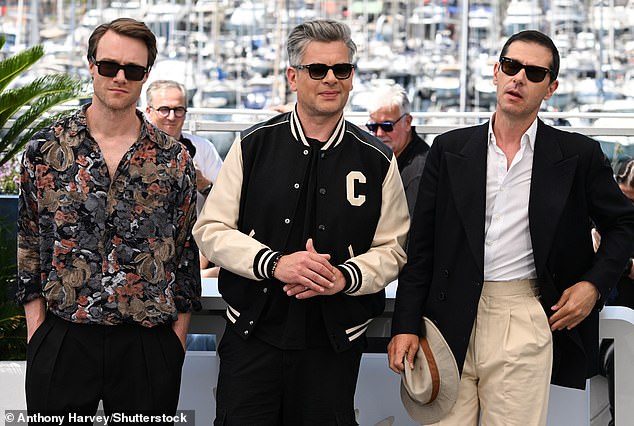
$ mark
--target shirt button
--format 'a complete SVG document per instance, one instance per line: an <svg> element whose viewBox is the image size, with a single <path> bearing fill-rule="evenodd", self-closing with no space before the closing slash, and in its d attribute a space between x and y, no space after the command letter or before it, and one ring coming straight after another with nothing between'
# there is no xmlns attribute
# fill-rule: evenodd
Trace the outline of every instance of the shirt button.
<svg viewBox="0 0 634 426"><path fill-rule="evenodd" d="M304 150L303 153L304 155L308 155L309 153L309 151L308 150Z"/></svg>
<svg viewBox="0 0 634 426"><path fill-rule="evenodd" d="M321 231L325 231L326 228L325 225L322 224L318 226L318 230Z"/></svg>
<svg viewBox="0 0 634 426"><path fill-rule="evenodd" d="M299 183L295 183L294 186L295 189L299 189L300 185Z"/></svg>
<svg viewBox="0 0 634 426"><path fill-rule="evenodd" d="M249 325L253 325L254 323L254 321L249 321Z"/></svg>
<svg viewBox="0 0 634 426"><path fill-rule="evenodd" d="M290 220L291 219L287 218L285 220L284 218L284 223L286 224L290 224Z"/></svg>
<svg viewBox="0 0 634 426"><path fill-rule="evenodd" d="M321 195L325 195L326 194L326 190L325 188L321 188L320 187L319 192Z"/></svg>
<svg viewBox="0 0 634 426"><path fill-rule="evenodd" d="M268 292L268 288L265 287L263 290L263 293L267 293Z"/></svg>
<svg viewBox="0 0 634 426"><path fill-rule="evenodd" d="M326 154L322 152L320 155L320 158L323 159L324 159L326 155L324 155Z"/></svg>
<svg viewBox="0 0 634 426"><path fill-rule="evenodd" d="M245 335L245 336L249 334L249 331L248 330L244 330L243 334Z"/></svg>

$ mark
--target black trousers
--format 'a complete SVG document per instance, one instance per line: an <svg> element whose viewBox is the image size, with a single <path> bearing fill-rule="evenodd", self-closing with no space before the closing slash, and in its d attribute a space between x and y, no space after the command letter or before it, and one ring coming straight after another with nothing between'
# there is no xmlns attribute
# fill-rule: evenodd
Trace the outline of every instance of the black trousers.
<svg viewBox="0 0 634 426"><path fill-rule="evenodd" d="M26 394L28 412L31 418L43 419L47 415L63 415L67 424L81 424L92 425L92 422L78 422L77 416L94 415L101 399L105 415L116 415L125 420L125 415L175 415L178 401L184 352L178 337L168 325L150 328L128 324L112 326L75 324L48 313L44 323L36 330L27 349ZM44 422L32 422L29 424L48 424ZM136 422L133 416L129 423Z"/></svg>
<svg viewBox="0 0 634 426"><path fill-rule="evenodd" d="M330 346L300 350L282 350L253 337L246 341L227 327L219 346L220 366L216 396L217 410L214 426L346 426L357 425L354 410L354 396L362 352L366 344L363 336L353 348L338 354Z"/></svg>

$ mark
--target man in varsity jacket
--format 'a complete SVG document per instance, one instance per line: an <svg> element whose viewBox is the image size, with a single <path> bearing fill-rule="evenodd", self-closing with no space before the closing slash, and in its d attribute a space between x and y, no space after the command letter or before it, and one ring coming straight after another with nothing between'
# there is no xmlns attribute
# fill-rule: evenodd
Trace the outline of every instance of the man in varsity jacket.
<svg viewBox="0 0 634 426"><path fill-rule="evenodd" d="M355 425L354 394L367 326L384 308L384 287L396 278L406 259L403 246L409 226L408 210L395 156L387 146L343 118L343 110L352 87L354 46L347 25L329 20L315 20L298 25L289 35L287 46L290 64L286 73L292 90L297 92L296 108L242 132L228 154L217 181L194 228L194 235L204 255L221 267L218 286L227 306L227 329L219 345L220 365L217 393L216 425L270 424L283 425Z"/></svg>

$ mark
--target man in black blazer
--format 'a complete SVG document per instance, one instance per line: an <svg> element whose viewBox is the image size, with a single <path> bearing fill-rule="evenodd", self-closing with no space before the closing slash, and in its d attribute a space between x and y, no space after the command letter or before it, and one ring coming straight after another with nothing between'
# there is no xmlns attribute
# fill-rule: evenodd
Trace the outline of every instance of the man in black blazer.
<svg viewBox="0 0 634 426"><path fill-rule="evenodd" d="M458 400L451 413L440 423L463 426L481 424L508 425L542 425L546 423L549 383L583 389L587 378L598 373L598 310L621 274L632 249L634 210L615 183L612 170L597 141L578 134L561 131L544 124L537 116L542 102L550 98L558 86L559 54L551 39L538 31L524 31L511 36L502 49L499 62L494 66L494 82L497 87L497 107L489 123L451 131L437 137L428 155L410 231L408 262L400 274L388 354L390 369L399 372L411 366L417 349L422 315L429 317L438 327L451 347L462 375ZM590 231L594 222L603 237L598 253L594 254Z"/></svg>

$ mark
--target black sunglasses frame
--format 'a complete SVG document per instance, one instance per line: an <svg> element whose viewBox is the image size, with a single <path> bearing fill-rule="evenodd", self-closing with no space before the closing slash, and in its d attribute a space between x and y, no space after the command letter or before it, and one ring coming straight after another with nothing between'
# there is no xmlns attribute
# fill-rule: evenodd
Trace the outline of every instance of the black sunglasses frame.
<svg viewBox="0 0 634 426"><path fill-rule="evenodd" d="M377 132L379 127L386 133L392 132L394 130L394 126L404 117L409 113L404 113L395 121L385 121L380 123L370 122L366 123L366 126L370 132L375 133Z"/></svg>
<svg viewBox="0 0 634 426"><path fill-rule="evenodd" d="M551 69L534 65L525 65L518 61L507 57L500 57L499 64L500 62L500 68L505 75L513 76L523 69L525 70L525 74L528 80L535 83L541 83L549 74L552 78L554 73Z"/></svg>
<svg viewBox="0 0 634 426"><path fill-rule="evenodd" d="M350 78L355 65L350 63L339 63L331 66L321 63L313 63L305 65L300 64L296 65L292 65L292 67L299 70L303 69L307 69L311 79L316 80L323 80L327 75L329 70L332 70L335 77L339 80L344 80Z"/></svg>
<svg viewBox="0 0 634 426"><path fill-rule="evenodd" d="M155 110L161 117L165 118L169 117L171 111L173 111L176 118L181 118L185 116L187 112L187 108L181 106L177 107L171 107L163 106L156 108L151 106L148 108Z"/></svg>
<svg viewBox="0 0 634 426"><path fill-rule="evenodd" d="M124 65L111 61L98 61L94 58L92 58L92 62L97 66L98 73L102 76L110 78L114 78L122 68L126 79L132 81L142 81L149 69L139 65L129 64Z"/></svg>

